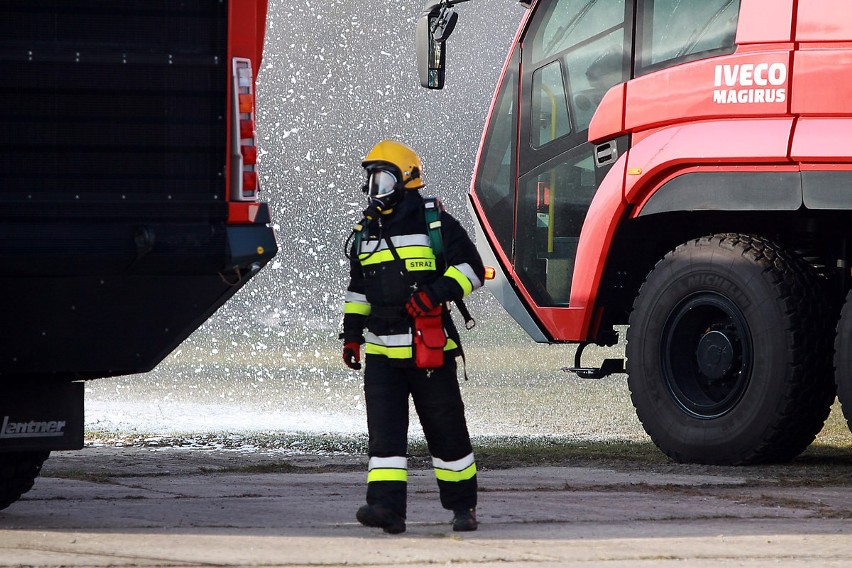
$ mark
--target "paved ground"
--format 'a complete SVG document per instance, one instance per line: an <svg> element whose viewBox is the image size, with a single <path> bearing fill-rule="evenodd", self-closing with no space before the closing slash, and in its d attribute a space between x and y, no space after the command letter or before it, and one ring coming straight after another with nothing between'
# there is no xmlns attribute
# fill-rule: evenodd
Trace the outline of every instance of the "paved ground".
<svg viewBox="0 0 852 568"><path fill-rule="evenodd" d="M396 537L356 524L353 513L363 501L365 475L360 457L314 458L297 460L205 450L88 448L80 452L54 453L32 492L0 514L0 566L398 566L415 567L435 565L521 567L581 566L632 567L789 566L852 567L852 481L834 478L830 483L797 483L753 469L669 467L649 473L640 468L598 467L529 467L480 471L480 531L464 534L449 531L449 515L439 507L434 478L426 468L411 471L408 532Z"/></svg>

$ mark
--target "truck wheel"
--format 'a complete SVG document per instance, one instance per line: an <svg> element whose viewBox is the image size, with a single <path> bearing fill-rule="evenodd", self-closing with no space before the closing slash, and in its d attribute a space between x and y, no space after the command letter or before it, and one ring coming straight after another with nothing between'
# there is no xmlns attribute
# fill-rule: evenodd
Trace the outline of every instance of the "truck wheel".
<svg viewBox="0 0 852 568"><path fill-rule="evenodd" d="M628 382L636 412L648 435L661 450L676 461L712 464L746 464L788 461L800 453L814 440L828 415L834 396L831 361L831 333L824 288L815 271L771 242L756 236L728 234L704 237L679 246L663 258L648 275L634 303L627 336Z"/></svg>
<svg viewBox="0 0 852 568"><path fill-rule="evenodd" d="M852 352L850 348L852 344L852 290L847 295L845 303L841 311L840 318L837 328L835 344L835 378L837 389L837 396L841 404L842 410L848 426L852 431Z"/></svg>
<svg viewBox="0 0 852 568"><path fill-rule="evenodd" d="M43 464L51 452L18 452L0 453L0 510L4 509L16 501L25 493L31 489L42 468Z"/></svg>

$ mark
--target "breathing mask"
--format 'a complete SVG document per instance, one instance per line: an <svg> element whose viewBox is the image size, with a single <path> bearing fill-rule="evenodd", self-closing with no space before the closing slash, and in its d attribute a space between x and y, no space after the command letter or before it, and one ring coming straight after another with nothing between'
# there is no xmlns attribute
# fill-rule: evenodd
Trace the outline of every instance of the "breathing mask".
<svg viewBox="0 0 852 568"><path fill-rule="evenodd" d="M404 185L400 183L398 173L386 166L382 167L367 168L368 179L362 190L367 194L368 200L368 210L374 210L378 213L387 215L401 200L405 191Z"/></svg>

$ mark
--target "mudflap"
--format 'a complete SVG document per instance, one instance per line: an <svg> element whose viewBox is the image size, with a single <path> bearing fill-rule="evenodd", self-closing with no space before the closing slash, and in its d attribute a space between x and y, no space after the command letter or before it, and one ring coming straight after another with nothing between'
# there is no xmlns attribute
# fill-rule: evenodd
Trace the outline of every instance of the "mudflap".
<svg viewBox="0 0 852 568"><path fill-rule="evenodd" d="M15 385L7 383L0 391L0 452L74 450L83 448L84 430L84 386L82 382L60 382L46 381L37 385Z"/></svg>

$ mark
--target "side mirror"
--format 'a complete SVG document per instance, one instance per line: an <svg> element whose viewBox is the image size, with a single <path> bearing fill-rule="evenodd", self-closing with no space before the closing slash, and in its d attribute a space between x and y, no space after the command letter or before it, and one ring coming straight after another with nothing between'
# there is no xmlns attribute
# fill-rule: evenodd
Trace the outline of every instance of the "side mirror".
<svg viewBox="0 0 852 568"><path fill-rule="evenodd" d="M459 15L446 3L441 0L428 0L416 25L416 51L418 72L421 86L431 89L443 89L445 82L446 40L454 29Z"/></svg>

